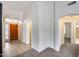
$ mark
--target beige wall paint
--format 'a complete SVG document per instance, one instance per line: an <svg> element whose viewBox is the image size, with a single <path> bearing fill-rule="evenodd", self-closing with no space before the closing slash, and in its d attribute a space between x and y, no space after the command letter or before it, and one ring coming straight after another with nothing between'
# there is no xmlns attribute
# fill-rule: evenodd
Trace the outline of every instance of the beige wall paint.
<svg viewBox="0 0 79 59"><path fill-rule="evenodd" d="M76 30L76 38L79 39L79 27L77 27Z"/></svg>

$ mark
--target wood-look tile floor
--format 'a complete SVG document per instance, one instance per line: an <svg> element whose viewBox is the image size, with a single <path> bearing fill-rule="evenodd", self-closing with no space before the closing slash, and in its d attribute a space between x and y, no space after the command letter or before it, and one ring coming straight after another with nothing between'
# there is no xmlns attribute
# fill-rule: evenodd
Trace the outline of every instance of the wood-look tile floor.
<svg viewBox="0 0 79 59"><path fill-rule="evenodd" d="M3 53L3 57L14 57L20 54L22 54L31 48L30 45L26 45L19 41L16 40L11 42L6 42L5 44L5 48Z"/></svg>

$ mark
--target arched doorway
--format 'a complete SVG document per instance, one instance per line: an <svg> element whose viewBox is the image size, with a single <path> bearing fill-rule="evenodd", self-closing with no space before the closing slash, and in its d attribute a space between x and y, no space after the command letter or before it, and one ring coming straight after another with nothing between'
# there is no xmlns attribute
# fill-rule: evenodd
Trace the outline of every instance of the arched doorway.
<svg viewBox="0 0 79 59"><path fill-rule="evenodd" d="M60 41L60 45L65 44L66 43L66 39L71 42L68 43L73 44L74 43L75 44L79 44L79 26L78 28L79 22L79 15L67 15L69 16L64 16L60 18L59 23L59 35L60 33L59 37ZM66 37L66 34L71 37L68 37L70 38ZM65 32L69 31L68 32L68 33ZM67 25L68 25L68 26L67 27Z"/></svg>

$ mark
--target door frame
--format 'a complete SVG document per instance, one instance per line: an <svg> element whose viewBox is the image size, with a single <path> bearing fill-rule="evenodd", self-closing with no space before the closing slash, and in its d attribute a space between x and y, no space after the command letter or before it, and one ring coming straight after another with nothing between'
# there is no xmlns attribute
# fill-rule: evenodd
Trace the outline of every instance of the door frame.
<svg viewBox="0 0 79 59"><path fill-rule="evenodd" d="M69 21L67 20L68 21L65 20L63 21L58 22L60 23L59 28L60 29L59 32L61 34L60 37L60 41L61 39L60 43L62 43L60 45L64 44L64 26L65 22L70 22L71 24L71 44L74 43L75 43L75 26L74 21L73 23L70 19ZM62 20L62 19L61 18L61 20Z"/></svg>
<svg viewBox="0 0 79 59"><path fill-rule="evenodd" d="M72 43L72 22L64 22L64 28L66 23L70 23L70 30L71 30L69 34L70 34L70 43ZM65 32L64 34L64 44L65 42ZM64 30L66 29L65 27Z"/></svg>

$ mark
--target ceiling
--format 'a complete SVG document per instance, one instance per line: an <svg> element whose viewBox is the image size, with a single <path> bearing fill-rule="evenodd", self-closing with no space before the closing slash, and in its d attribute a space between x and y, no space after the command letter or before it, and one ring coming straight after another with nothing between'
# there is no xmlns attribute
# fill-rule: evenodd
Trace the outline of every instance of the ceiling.
<svg viewBox="0 0 79 59"><path fill-rule="evenodd" d="M3 3L3 8L6 9L12 10L21 11L27 10L32 6L33 2L29 1L5 1L1 2Z"/></svg>
<svg viewBox="0 0 79 59"><path fill-rule="evenodd" d="M32 4L35 2L29 1L3 1L1 2L3 5L3 16L8 17L8 18L11 17L19 19L23 19L23 14L25 14L23 13L28 14L28 11L29 13L32 7Z"/></svg>

